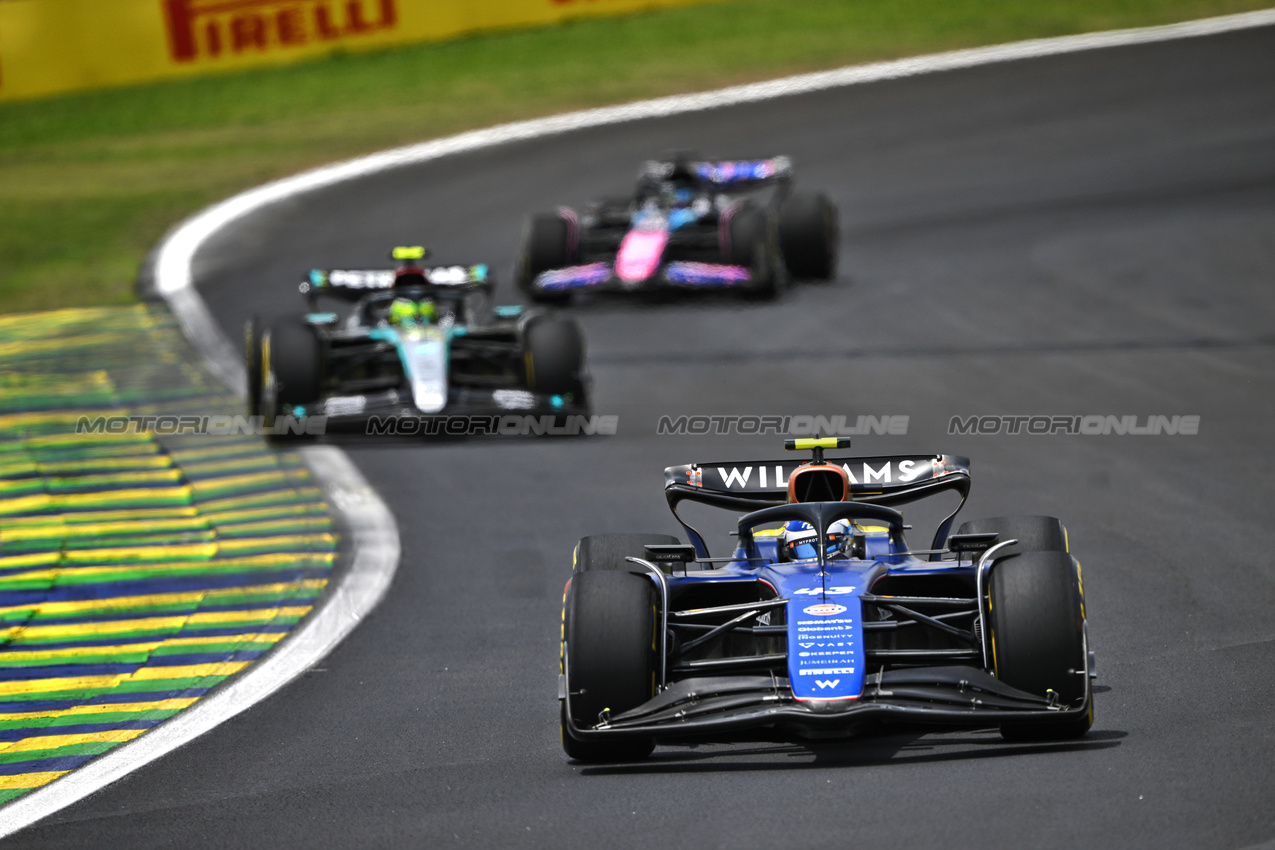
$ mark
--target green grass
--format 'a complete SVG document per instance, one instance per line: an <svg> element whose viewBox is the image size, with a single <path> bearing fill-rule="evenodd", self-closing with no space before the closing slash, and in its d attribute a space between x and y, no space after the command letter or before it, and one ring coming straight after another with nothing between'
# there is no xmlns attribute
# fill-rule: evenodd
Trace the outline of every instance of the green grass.
<svg viewBox="0 0 1275 850"><path fill-rule="evenodd" d="M73 306L132 301L134 276L145 253L171 225L203 206L252 185L335 159L505 121L860 62L1028 38L1154 24L1263 8L1266 0L741 0L374 53L342 56L301 65L0 106L0 312Z"/></svg>

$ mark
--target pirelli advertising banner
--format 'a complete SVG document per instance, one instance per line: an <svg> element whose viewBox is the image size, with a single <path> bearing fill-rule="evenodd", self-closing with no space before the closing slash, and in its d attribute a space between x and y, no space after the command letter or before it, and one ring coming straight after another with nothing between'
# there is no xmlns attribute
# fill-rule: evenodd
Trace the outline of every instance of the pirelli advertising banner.
<svg viewBox="0 0 1275 850"><path fill-rule="evenodd" d="M439 40L481 31L549 24L573 18L619 14L654 8L702 3L707 0L0 0L0 101L4 101L315 58L336 50L353 51Z"/></svg>

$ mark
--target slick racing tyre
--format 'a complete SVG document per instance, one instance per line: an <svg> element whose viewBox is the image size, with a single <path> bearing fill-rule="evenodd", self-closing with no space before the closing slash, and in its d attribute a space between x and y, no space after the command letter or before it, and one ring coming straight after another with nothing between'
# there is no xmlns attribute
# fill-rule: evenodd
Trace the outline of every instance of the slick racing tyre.
<svg viewBox="0 0 1275 850"><path fill-rule="evenodd" d="M998 533L999 541L1016 540L1019 542L997 552L998 556L1036 551L1069 552L1066 529L1057 518L1045 516L1008 516L968 521L958 528L957 534L976 533Z"/></svg>
<svg viewBox="0 0 1275 850"><path fill-rule="evenodd" d="M262 328L258 318L254 315L245 324L244 331L247 407L249 417L262 415L263 364L262 359Z"/></svg>
<svg viewBox="0 0 1275 850"><path fill-rule="evenodd" d="M582 333L576 321L551 318L542 318L529 324L525 333L524 364L527 387L530 391L563 396L577 404L583 404L585 397L585 347Z"/></svg>
<svg viewBox="0 0 1275 850"><path fill-rule="evenodd" d="M676 544L680 542L676 536L655 533L643 534L619 533L586 536L580 539L574 552L573 572L577 573L601 570L630 570L638 567L626 561L626 557L645 557L644 547L649 544Z"/></svg>
<svg viewBox="0 0 1275 850"><path fill-rule="evenodd" d="M999 559L990 570L987 589L991 611L989 638L995 674L1003 683L1043 698L1054 692L1062 705L1073 706L1088 698L1085 715L1053 721L1001 725L1002 737L1013 741L1070 739L1085 735L1092 723L1093 709L1088 683L1088 662L1085 642L1082 594L1078 564L1067 554L1056 551L1037 551Z"/></svg>
<svg viewBox="0 0 1275 850"><path fill-rule="evenodd" d="M751 204L745 204L730 216L727 229L728 241L722 247L725 261L733 265L744 266L750 269L750 280L743 285L742 289L747 296L759 299L773 298L778 293L778 281L772 255L767 216L763 210Z"/></svg>
<svg viewBox="0 0 1275 850"><path fill-rule="evenodd" d="M518 262L517 281L521 289L535 301L541 303L562 303L569 299L570 292L546 292L533 287L536 276L546 271L565 267L574 260L574 251L571 242L571 226L567 219L556 213L542 213L533 215L528 224Z"/></svg>
<svg viewBox="0 0 1275 850"><path fill-rule="evenodd" d="M301 321L288 321L273 324L261 347L262 369L265 379L262 395L262 413L271 427L291 413L294 407L312 404L320 399L322 393L323 359L322 345L312 328ZM274 437L288 436L285 432Z"/></svg>
<svg viewBox="0 0 1275 850"><path fill-rule="evenodd" d="M835 276L839 244L838 216L836 208L826 195L811 193L794 193L783 204L780 210L778 228L780 249L787 269L795 279L830 280Z"/></svg>
<svg viewBox="0 0 1275 850"><path fill-rule="evenodd" d="M614 762L640 760L650 754L655 744L651 738L578 741L567 730L568 713L576 728L596 727L604 710L613 717L654 697L656 596L651 579L620 570L597 570L574 575L565 600L563 662L570 697L562 704L562 742L565 753L572 759L587 762Z"/></svg>

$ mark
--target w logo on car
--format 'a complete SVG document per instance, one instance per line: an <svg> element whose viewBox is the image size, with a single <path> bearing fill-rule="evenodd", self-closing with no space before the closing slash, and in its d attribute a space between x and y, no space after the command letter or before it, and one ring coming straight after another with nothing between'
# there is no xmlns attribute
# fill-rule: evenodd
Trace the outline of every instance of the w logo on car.
<svg viewBox="0 0 1275 850"><path fill-rule="evenodd" d="M839 684L840 679L835 679L833 680L816 680L816 685L821 689L836 688Z"/></svg>

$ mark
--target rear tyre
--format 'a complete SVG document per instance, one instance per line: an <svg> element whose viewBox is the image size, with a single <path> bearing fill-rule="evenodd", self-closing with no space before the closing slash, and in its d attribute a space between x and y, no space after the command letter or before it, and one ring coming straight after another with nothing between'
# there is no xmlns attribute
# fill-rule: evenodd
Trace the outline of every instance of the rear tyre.
<svg viewBox="0 0 1275 850"><path fill-rule="evenodd" d="M582 333L576 321L548 318L531 323L525 333L524 363L527 386L530 391L563 396L575 404L583 404L585 400L585 347Z"/></svg>
<svg viewBox="0 0 1275 850"><path fill-rule="evenodd" d="M751 270L750 279L742 287L744 294L752 298L761 299L771 299L778 293L778 281L771 251L767 217L764 211L755 206L745 205L733 214L728 225L729 241L727 245L722 246L726 261L733 265L745 266Z"/></svg>
<svg viewBox="0 0 1275 850"><path fill-rule="evenodd" d="M825 194L795 193L784 202L779 215L778 230L780 249L787 267L792 276L799 279L830 280L835 276L839 244L838 210Z"/></svg>
<svg viewBox="0 0 1275 850"><path fill-rule="evenodd" d="M1088 671L1079 571L1076 562L1064 552L1029 552L998 561L990 570L988 591L991 611L989 639L996 677L1014 688L1043 697L1054 691L1063 705L1073 706L1089 696ZM1093 709L1091 697L1084 716L1053 722L1002 724L1002 737L1015 741L1071 739L1085 735L1092 723Z"/></svg>
<svg viewBox="0 0 1275 850"><path fill-rule="evenodd" d="M613 716L642 704L654 696L655 659L653 650L657 600L651 580L625 571L600 570L574 575L565 601L563 658L570 690L569 707L575 727L592 728L598 724L600 714L606 709ZM566 727L568 703L563 702L561 735L564 750L571 759L588 762L615 762L639 760L648 756L655 746L651 737L618 741L579 741L571 737Z"/></svg>
<svg viewBox="0 0 1275 850"><path fill-rule="evenodd" d="M313 328L301 321L274 323L261 348L263 368L269 387L263 387L262 413L273 427L279 419L290 415L294 407L313 404L320 399L322 392L323 366L323 347ZM290 433L276 434L276 438L290 436Z"/></svg>
<svg viewBox="0 0 1275 850"><path fill-rule="evenodd" d="M603 570L632 570L636 566L626 561L626 557L644 557L644 547L649 544L676 544L680 542L676 536L652 533L646 534L618 533L587 536L579 540L575 549L573 569L575 573Z"/></svg>
<svg viewBox="0 0 1275 850"><path fill-rule="evenodd" d="M573 261L569 222L560 215L553 213L534 214L528 224L518 262L517 279L520 288L535 301L541 303L562 303L570 299L570 292L546 292L533 286L536 277L543 272L565 267Z"/></svg>
<svg viewBox="0 0 1275 850"><path fill-rule="evenodd" d="M1037 551L1069 552L1067 532L1059 519L1046 516L1008 516L969 521L962 524L958 529L957 534L976 533L998 533L1000 542L1015 539L1018 543L1000 550L998 554L1006 555Z"/></svg>

